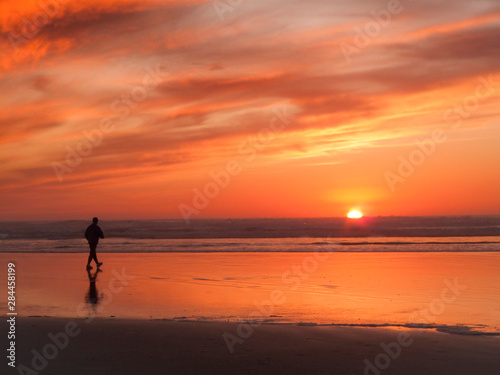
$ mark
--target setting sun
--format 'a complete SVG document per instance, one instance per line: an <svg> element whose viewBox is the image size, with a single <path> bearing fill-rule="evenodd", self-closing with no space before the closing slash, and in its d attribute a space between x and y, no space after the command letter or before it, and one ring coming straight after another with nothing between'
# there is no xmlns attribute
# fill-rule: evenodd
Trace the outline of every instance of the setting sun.
<svg viewBox="0 0 500 375"><path fill-rule="evenodd" d="M348 218L354 219L358 219L363 217L362 213L359 211L355 210L351 210L347 215Z"/></svg>

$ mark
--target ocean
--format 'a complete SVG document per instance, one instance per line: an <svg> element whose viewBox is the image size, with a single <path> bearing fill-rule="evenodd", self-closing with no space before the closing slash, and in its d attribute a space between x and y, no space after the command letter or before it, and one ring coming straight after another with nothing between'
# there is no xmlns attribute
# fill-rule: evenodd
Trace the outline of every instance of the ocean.
<svg viewBox="0 0 500 375"><path fill-rule="evenodd" d="M342 218L248 219L218 219L192 220L188 225L182 220L101 220L99 224L105 235L98 248L99 252L115 253L226 252L313 252L318 251L341 252L491 252L500 251L500 216L445 216L441 217L370 217L355 220ZM0 252L28 253L74 253L87 252L88 248L83 234L90 221L73 220L69 221L0 222Z"/></svg>

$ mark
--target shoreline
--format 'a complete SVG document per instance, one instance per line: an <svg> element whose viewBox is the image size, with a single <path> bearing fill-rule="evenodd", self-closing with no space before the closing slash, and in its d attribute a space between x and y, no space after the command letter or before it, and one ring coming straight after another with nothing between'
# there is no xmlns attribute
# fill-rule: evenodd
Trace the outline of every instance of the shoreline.
<svg viewBox="0 0 500 375"><path fill-rule="evenodd" d="M193 323L216 324L252 325L252 327L271 326L312 327L317 327L375 329L404 330L418 334L422 332L432 332L452 335L481 337L479 336L494 337L500 337L500 331L483 331L477 330L488 326L479 324L475 325L453 325L429 323L341 323L295 322L286 322L275 320L272 317L264 320L235 320L211 318L186 318L182 317L166 318L152 318L148 319L139 317L101 316L90 317L72 316L65 317L61 316L39 315L29 315L25 316L19 315L17 319L35 319L39 318L44 319L81 320L112 320L152 322Z"/></svg>

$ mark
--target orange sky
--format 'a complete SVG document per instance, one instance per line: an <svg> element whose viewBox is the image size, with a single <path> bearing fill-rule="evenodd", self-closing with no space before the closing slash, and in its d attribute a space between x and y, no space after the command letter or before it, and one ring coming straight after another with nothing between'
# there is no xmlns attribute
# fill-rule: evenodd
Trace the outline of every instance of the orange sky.
<svg viewBox="0 0 500 375"><path fill-rule="evenodd" d="M228 1L88 1L42 0L3 3L0 18L0 127L0 215L2 220L79 219L96 215L106 219L159 218L343 216L355 206L368 215L419 215L500 214L500 115L498 111L500 94L500 2L438 1L244 1L234 6ZM221 176L217 186L213 176Z"/></svg>

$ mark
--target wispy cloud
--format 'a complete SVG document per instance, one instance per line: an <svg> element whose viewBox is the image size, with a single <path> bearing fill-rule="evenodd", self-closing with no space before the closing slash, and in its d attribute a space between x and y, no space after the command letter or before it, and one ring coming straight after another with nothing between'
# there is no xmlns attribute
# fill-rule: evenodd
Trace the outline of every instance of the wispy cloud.
<svg viewBox="0 0 500 375"><path fill-rule="evenodd" d="M237 155L238 146L261 129L269 120L272 108L286 104L295 111L294 121L260 154L258 164L262 169L287 166L287 173L293 176L294 165L334 166L359 161L355 155L365 153L368 159L374 159L394 148L407 146L412 140L442 121L443 112L454 103L459 103L473 87L478 76L491 74L498 81L499 70L500 6L497 1L438 3L431 1L401 1L403 8L349 64L345 59L338 43L353 41L357 28L375 20L372 14L386 8L386 1L335 2L319 0L313 1L242 2L221 20L211 1L125 1L76 1L63 4L34 35L13 48L9 39L13 34L22 36L24 23L42 10L37 2L13 2L0 18L0 115L3 181L0 190L6 202L11 201L4 209L9 214L30 194L40 196L39 210L50 205L49 187L71 199L82 193L79 189L72 195L67 189L100 183L109 186L127 178L148 180L156 197L189 187L214 167ZM114 130L59 184L50 163L66 159L68 146L74 147L83 139L82 131L97 128L102 120L111 117L115 120ZM137 107L129 108L129 115L122 119L113 103L124 98L154 64L161 64L168 74ZM499 97L496 91L467 122L476 131L474 138L480 139L500 122L493 108ZM170 188L158 182L175 181ZM318 176L317 190L324 189Z"/></svg>

